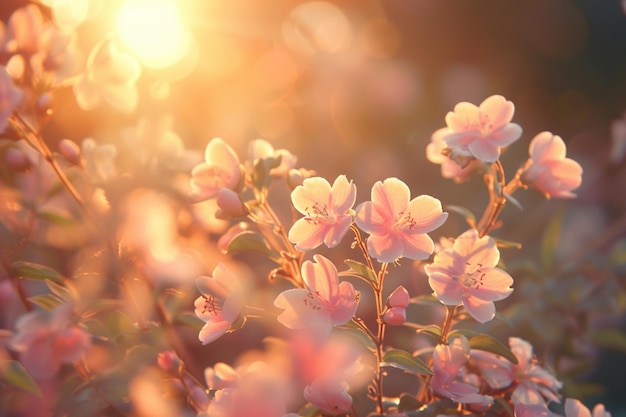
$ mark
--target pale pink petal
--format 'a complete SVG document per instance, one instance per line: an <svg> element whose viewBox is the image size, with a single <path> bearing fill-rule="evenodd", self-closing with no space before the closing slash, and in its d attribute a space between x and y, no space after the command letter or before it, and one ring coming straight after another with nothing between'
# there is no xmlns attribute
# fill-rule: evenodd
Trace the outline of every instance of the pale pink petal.
<svg viewBox="0 0 626 417"><path fill-rule="evenodd" d="M463 297L463 304L469 314L480 323L485 323L493 319L495 315L495 307L492 301L486 301L479 299L475 297Z"/></svg>
<svg viewBox="0 0 626 417"><path fill-rule="evenodd" d="M485 99L479 106L479 110L483 113L489 116L489 122L495 127L504 125L510 122L514 113L514 105L511 101L507 101L502 95L494 95Z"/></svg>
<svg viewBox="0 0 626 417"><path fill-rule="evenodd" d="M545 405L541 404L515 404L515 417L550 417L554 416Z"/></svg>
<svg viewBox="0 0 626 417"><path fill-rule="evenodd" d="M498 268L490 268L485 270L483 273L477 272L477 274L481 274L480 278L479 285L467 287L467 291L474 297L487 301L496 301L501 300L509 296L513 290L510 286L513 282L513 280L509 274Z"/></svg>
<svg viewBox="0 0 626 417"><path fill-rule="evenodd" d="M322 214L321 211L328 210L328 206L330 201L331 187L327 180L321 177L312 177L304 180L302 184L294 189L291 194L291 199L294 206L301 214L314 216L317 214ZM316 213L316 211L320 211L320 213Z"/></svg>
<svg viewBox="0 0 626 417"><path fill-rule="evenodd" d="M91 339L89 333L77 327L71 327L58 332L54 341L54 349L57 353L59 358L62 362L69 363L79 359L91 345Z"/></svg>
<svg viewBox="0 0 626 417"><path fill-rule="evenodd" d="M404 233L427 233L441 226L446 220L449 214L443 213L441 201L429 195L420 195L409 202L407 209L411 216L412 222L407 226L405 226ZM408 226L409 230L405 230Z"/></svg>
<svg viewBox="0 0 626 417"><path fill-rule="evenodd" d="M208 144L205 150L205 158L207 163L225 172L226 176L224 179L225 183L225 187L233 189L237 186L240 179L240 163L237 155L231 147L221 138L213 138Z"/></svg>
<svg viewBox="0 0 626 417"><path fill-rule="evenodd" d="M371 234L367 240L367 247L370 254L380 262L386 262L388 263L393 262L402 256L404 247L402 239L393 234L381 235L377 235Z"/></svg>
<svg viewBox="0 0 626 417"><path fill-rule="evenodd" d="M321 299L325 300L329 300L331 296L335 295L338 290L338 273L336 268L332 262L326 258L320 255L314 255L314 262L309 261L305 261L302 267L302 277L308 288L314 293L318 294Z"/></svg>
<svg viewBox="0 0 626 417"><path fill-rule="evenodd" d="M316 407L333 416L345 413L349 410L352 405L352 399L347 391L348 387L345 382L332 379L320 380L318 379L304 389L304 398Z"/></svg>
<svg viewBox="0 0 626 417"><path fill-rule="evenodd" d="M484 138L479 138L481 139L473 140L468 146L468 147L473 156L482 161L490 163L494 162L498 159L500 155L500 151L497 146L492 144Z"/></svg>
<svg viewBox="0 0 626 417"><path fill-rule="evenodd" d="M353 183L348 181L345 175L339 175L333 183L330 199L330 205L336 214L345 214L354 204L356 200L356 187Z"/></svg>
<svg viewBox="0 0 626 417"><path fill-rule="evenodd" d="M477 130L464 130L459 132L454 131L449 133L444 136L444 141L447 147L461 150L465 149L464 154L468 154L465 156L472 156L467 150L468 145L478 138L481 139L481 133Z"/></svg>
<svg viewBox="0 0 626 417"><path fill-rule="evenodd" d="M428 258L434 251L434 243L430 237L426 234L403 234L401 236L403 244L402 255L407 258L415 260L423 260Z"/></svg>
<svg viewBox="0 0 626 417"><path fill-rule="evenodd" d="M331 227L328 227L328 230L324 238L324 242L328 248L332 248L338 245L350 228L352 224L352 216L344 216L338 220L338 222Z"/></svg>
<svg viewBox="0 0 626 417"><path fill-rule="evenodd" d="M508 341L511 350L518 360L519 364L518 366L525 366L531 362L533 354L533 349L531 344L525 340L520 338L514 337L510 337Z"/></svg>
<svg viewBox="0 0 626 417"><path fill-rule="evenodd" d="M446 127L445 128L441 128L434 132L431 137L431 142L427 145L426 152L427 159L432 162L438 164L442 164L449 159L448 157L443 155L442 152L446 145L443 139L446 134L451 133L451 130Z"/></svg>
<svg viewBox="0 0 626 417"><path fill-rule="evenodd" d="M301 218L295 222L289 230L288 237L291 242L295 244L296 249L303 251L311 250L317 248L324 240L326 236L328 227L324 224L318 223L317 224L308 218Z"/></svg>
<svg viewBox="0 0 626 417"><path fill-rule="evenodd" d="M597 404L593 409L592 413L593 417L611 417L611 413L607 412L604 405L602 404Z"/></svg>
<svg viewBox="0 0 626 417"><path fill-rule="evenodd" d="M357 309L358 305L356 291L353 285L348 282L341 282L339 285L338 292L334 300L331 300L332 304L332 308L331 315L333 323L337 325L343 325L352 319Z"/></svg>
<svg viewBox="0 0 626 417"><path fill-rule="evenodd" d="M558 136L551 133L551 132L545 131L536 135L532 140L529 147L529 153L534 162L540 162L547 160L563 159L566 155L566 146L562 139Z"/></svg>
<svg viewBox="0 0 626 417"><path fill-rule="evenodd" d="M222 336L227 331L231 324L223 320L217 320L215 321L207 321L202 328L199 334L199 340L205 345L214 341Z"/></svg>
<svg viewBox="0 0 626 417"><path fill-rule="evenodd" d="M565 417L591 417L591 413L587 407L582 403L578 400L571 398L565 399Z"/></svg>
<svg viewBox="0 0 626 417"><path fill-rule="evenodd" d="M34 379L48 379L55 375L61 366L61 359L52 348L52 339L50 335L45 337L40 337L29 345L28 349L20 353L20 361L31 375Z"/></svg>
<svg viewBox="0 0 626 417"><path fill-rule="evenodd" d="M477 120L479 108L473 104L466 102L462 102L457 104L452 112L448 112L445 118L445 121L447 125L451 130L456 131L468 130L471 128L473 121Z"/></svg>
<svg viewBox="0 0 626 417"><path fill-rule="evenodd" d="M305 289L292 289L281 292L274 301L274 305L279 308L284 310L277 318L280 323L291 329L299 329L306 328L308 324L307 322L315 316L314 310L308 305L308 299L310 292Z"/></svg>
<svg viewBox="0 0 626 417"><path fill-rule="evenodd" d="M539 392L536 390L534 385L529 384L525 381L520 383L513 392L511 398L514 404L528 404L526 405L535 404L545 404L545 401Z"/></svg>
<svg viewBox="0 0 626 417"><path fill-rule="evenodd" d="M464 258L469 270L475 270L484 267L493 267L499 262L500 256L497 246L494 239L488 236L478 237L478 232L474 229L469 229L457 238L454 243L454 251Z"/></svg>
<svg viewBox="0 0 626 417"><path fill-rule="evenodd" d="M481 367L482 376L485 381L491 388L498 389L506 388L512 384L514 380L511 370L503 367L489 366L491 367Z"/></svg>
<svg viewBox="0 0 626 417"><path fill-rule="evenodd" d="M402 325L406 320L406 309L399 307L391 307L384 313L383 320L386 324L391 325Z"/></svg>
<svg viewBox="0 0 626 417"><path fill-rule="evenodd" d="M493 133L491 137L491 143L500 147L504 147L509 145L518 140L521 136L523 131L520 125L513 123L509 123L498 131Z"/></svg>
<svg viewBox="0 0 626 417"><path fill-rule="evenodd" d="M396 307L405 308L409 305L410 301L410 296L408 292L404 286L398 286L389 296L387 299L387 305L391 307Z"/></svg>
<svg viewBox="0 0 626 417"><path fill-rule="evenodd" d="M383 182L378 182L373 186L371 194L371 199L374 204L382 207L385 212L392 218L406 210L410 196L410 188L403 182L396 178L388 178Z"/></svg>
<svg viewBox="0 0 626 417"><path fill-rule="evenodd" d="M436 298L446 305L458 305L462 303L464 294L463 286L456 280L443 273L437 272L429 273L429 284L435 293Z"/></svg>
<svg viewBox="0 0 626 417"><path fill-rule="evenodd" d="M390 232L393 219L393 213L386 212L382 206L375 205L373 202L369 201L360 204L356 209L356 213L355 222L360 229L368 233L378 235L386 234Z"/></svg>

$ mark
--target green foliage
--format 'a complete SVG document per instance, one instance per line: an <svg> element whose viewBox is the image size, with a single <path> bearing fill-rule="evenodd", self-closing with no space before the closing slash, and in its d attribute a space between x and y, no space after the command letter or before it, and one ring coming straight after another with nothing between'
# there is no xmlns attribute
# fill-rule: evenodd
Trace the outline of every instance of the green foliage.
<svg viewBox="0 0 626 417"><path fill-rule="evenodd" d="M349 266L348 270L339 272L339 276L351 276L356 277L362 279L371 284L375 286L378 285L378 279L375 272L370 268L366 265L360 262L349 259L343 261Z"/></svg>
<svg viewBox="0 0 626 417"><path fill-rule="evenodd" d="M418 374L432 375L432 371L428 365L416 357L405 351L397 349L393 349L386 352L383 357L383 361L379 366L387 366L397 368L409 373Z"/></svg>
<svg viewBox="0 0 626 417"><path fill-rule="evenodd" d="M49 280L58 284L63 284L63 277L59 272L50 267L32 262L19 261L13 263L11 267L11 274L15 277L42 281Z"/></svg>
<svg viewBox="0 0 626 417"><path fill-rule="evenodd" d="M2 360L0 363L0 380L4 383L31 393L36 395L42 398L42 393L37 384L20 362L13 360Z"/></svg>

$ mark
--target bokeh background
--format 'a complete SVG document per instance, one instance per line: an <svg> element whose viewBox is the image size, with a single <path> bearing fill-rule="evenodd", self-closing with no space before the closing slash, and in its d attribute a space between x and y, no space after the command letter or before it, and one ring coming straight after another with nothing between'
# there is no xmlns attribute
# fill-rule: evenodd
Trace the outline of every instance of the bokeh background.
<svg viewBox="0 0 626 417"><path fill-rule="evenodd" d="M192 38L181 62L169 68L143 68L139 108L134 115L124 115L105 105L84 113L77 107L70 89L57 91L52 98L55 116L43 131L51 146L65 137L79 142L90 136L103 143L116 142L120 129L134 124L136 117L171 118L173 128L190 148L201 150L212 137L222 137L243 156L250 139L263 138L298 155L300 165L330 179L343 172L357 184L360 201L367 199L372 183L394 175L409 183L414 194L432 194L447 204L462 205L479 214L488 198L479 177L462 186L440 177L439 167L427 161L424 151L433 131L445 125L444 117L460 100L478 104L491 94L501 94L516 104L515 121L525 129L522 138L505 152L503 162L509 177L527 157L528 144L534 135L546 129L561 136L568 145L568 156L580 162L586 172L576 200L547 202L533 190L519 195L524 211L509 206L503 214L504 227L496 233L500 238L522 242L521 251L507 250L503 256L512 260L540 256L538 243L551 219L560 214L565 221L556 262L572 262L589 245L596 251L609 250L626 235L623 218L626 207L626 169L619 158L610 158L615 146L611 124L626 117L626 5L617 0L354 0L332 1L276 0L178 0L182 23ZM612 350L597 354L598 361L583 378L606 385L605 392L595 398L615 413L626 408L623 392L626 355ZM101 1L92 17L78 28L80 47L87 53L100 38L114 30L123 0ZM0 17L5 23L12 12L28 1L0 0ZM443 234L456 235L464 229L461 218L451 218ZM625 326L623 318L616 316L611 325ZM623 279L624 269L613 271Z"/></svg>

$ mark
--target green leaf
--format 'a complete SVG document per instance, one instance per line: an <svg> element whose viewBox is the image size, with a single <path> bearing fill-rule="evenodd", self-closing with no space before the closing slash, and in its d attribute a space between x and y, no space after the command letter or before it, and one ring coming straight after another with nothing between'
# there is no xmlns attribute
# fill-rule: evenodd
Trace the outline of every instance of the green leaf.
<svg viewBox="0 0 626 417"><path fill-rule="evenodd" d="M488 351L489 352L500 355L504 357L514 364L518 364L518 361L516 357L509 348L493 337L487 334L480 333L470 337L469 339L470 347L473 349Z"/></svg>
<svg viewBox="0 0 626 417"><path fill-rule="evenodd" d="M269 187L271 180L270 170L279 166L282 158L279 155L279 157L274 157L262 158L257 161L254 166L252 176L252 182L255 188L259 190Z"/></svg>
<svg viewBox="0 0 626 417"><path fill-rule="evenodd" d="M509 241L501 239L495 238L494 239L497 246L497 247L502 248L511 248L520 249L522 248L522 244L517 242Z"/></svg>
<svg viewBox="0 0 626 417"><path fill-rule="evenodd" d="M378 281L376 274L373 270L366 265L357 261L346 259L344 262L348 265L350 269L339 273L340 276L353 276L364 280L372 284L377 285Z"/></svg>
<svg viewBox="0 0 626 417"><path fill-rule="evenodd" d="M383 358L383 362L379 366L388 366L397 368L413 374L421 374L432 375L432 372L428 365L419 359L407 352L402 350L394 349L386 352Z"/></svg>
<svg viewBox="0 0 626 417"><path fill-rule="evenodd" d="M279 254L270 247L268 245L264 237L259 233L252 231L243 231L235 236L228 245L227 252L228 254L245 251L251 251L263 254L275 259L279 258Z"/></svg>
<svg viewBox="0 0 626 417"><path fill-rule="evenodd" d="M541 247L541 260L544 270L548 271L552 269L556 250L559 242L563 222L564 212L561 212L554 216L548 223L542 238Z"/></svg>
<svg viewBox="0 0 626 417"><path fill-rule="evenodd" d="M72 218L70 214L66 212L44 211L40 211L36 214L42 219L50 223L57 225L68 225L76 223L76 220Z"/></svg>
<svg viewBox="0 0 626 417"><path fill-rule="evenodd" d="M180 314L175 318L175 322L181 324L190 328L198 332L200 331L204 324L204 322L197 317L194 313L186 312Z"/></svg>
<svg viewBox="0 0 626 417"><path fill-rule="evenodd" d="M40 294L42 295L33 296L28 298L29 302L42 308L47 311L51 311L63 303L63 301L53 294Z"/></svg>
<svg viewBox="0 0 626 417"><path fill-rule="evenodd" d="M456 213L462 216L470 227L474 228L476 225L476 219L473 213L468 209L464 207L455 205L445 205L444 210Z"/></svg>
<svg viewBox="0 0 626 417"><path fill-rule="evenodd" d="M69 282L66 282L65 285L61 285L46 278L45 282L51 292L62 300L69 303L74 302L78 300L79 296L77 292Z"/></svg>
<svg viewBox="0 0 626 417"><path fill-rule="evenodd" d="M415 329L417 333L421 333L426 334L431 336L439 343L441 339L441 330L439 326L435 325L421 325L413 323L407 321L407 322L403 323L403 326L408 327Z"/></svg>
<svg viewBox="0 0 626 417"><path fill-rule="evenodd" d="M626 352L626 335L625 333L615 329L607 329L596 332L591 340L597 345L613 350L621 352Z"/></svg>
<svg viewBox="0 0 626 417"><path fill-rule="evenodd" d="M18 261L13 263L11 267L11 274L16 277L34 280L49 280L59 284L63 284L63 278L61 274L55 270L47 266L31 262Z"/></svg>
<svg viewBox="0 0 626 417"><path fill-rule="evenodd" d="M37 384L20 362L12 360L4 360L0 362L0 379L5 383L13 386L36 395L42 398L42 394Z"/></svg>

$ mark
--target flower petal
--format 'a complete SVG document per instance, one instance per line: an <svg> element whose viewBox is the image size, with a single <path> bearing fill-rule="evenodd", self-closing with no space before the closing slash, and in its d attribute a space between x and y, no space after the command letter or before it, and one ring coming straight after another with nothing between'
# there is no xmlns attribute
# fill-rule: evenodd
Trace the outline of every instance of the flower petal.
<svg viewBox="0 0 626 417"><path fill-rule="evenodd" d="M307 218L301 218L295 222L289 230L288 237L291 242L295 244L296 249L303 251L311 250L317 248L322 243L327 232L327 226L322 223L316 223Z"/></svg>
<svg viewBox="0 0 626 417"><path fill-rule="evenodd" d="M200 331L199 336L199 340L205 345L214 341L226 333L231 324L223 320L216 320L214 321L207 321L204 325Z"/></svg>
<svg viewBox="0 0 626 417"><path fill-rule="evenodd" d="M320 211L327 210L330 202L331 191L331 187L327 180L321 177L312 177L304 180L302 184L296 187L291 194L291 200L294 206L301 214L315 216L316 211Z"/></svg>
<svg viewBox="0 0 626 417"><path fill-rule="evenodd" d="M495 307L492 301L486 301L479 299L475 297L463 297L463 304L469 314L475 319L479 322L484 324L488 321L492 320L495 316Z"/></svg>
<svg viewBox="0 0 626 417"><path fill-rule="evenodd" d="M329 205L332 207L332 211L337 215L343 215L353 206L356 200L356 187L353 183L348 181L345 175L339 175L332 185Z"/></svg>
<svg viewBox="0 0 626 417"><path fill-rule="evenodd" d="M415 260L423 260L428 258L434 251L434 243L430 237L426 234L405 234L401 236L403 244L402 256Z"/></svg>
<svg viewBox="0 0 626 417"><path fill-rule="evenodd" d="M446 220L449 214L443 213L441 201L429 195L420 195L409 202L407 210L411 215L413 222L405 227L410 229L404 231L408 233L427 233L441 226Z"/></svg>
<svg viewBox="0 0 626 417"><path fill-rule="evenodd" d="M463 287L460 283L444 273L438 272L429 273L429 279L428 281L430 286L433 290L437 299L447 305L457 305L461 304L465 293Z"/></svg>
<svg viewBox="0 0 626 417"><path fill-rule="evenodd" d="M496 301L501 300L509 296L514 291L510 286L513 282L513 280L509 274L503 270L498 268L490 268L483 271L480 281L480 286L471 286L466 289L473 296L485 301Z"/></svg>
<svg viewBox="0 0 626 417"><path fill-rule="evenodd" d="M504 125L510 122L513 116L515 110L514 105L511 101L507 101L502 95L494 95L487 98L478 106L481 113L488 115L490 123L495 127Z"/></svg>
<svg viewBox="0 0 626 417"><path fill-rule="evenodd" d="M392 263L402 256L404 246L401 239L394 234L378 235L371 234L367 240L367 247L370 254L380 262Z"/></svg>
<svg viewBox="0 0 626 417"><path fill-rule="evenodd" d="M387 218L393 218L406 210L410 196L410 189L405 183L394 177L388 178L382 182L377 182L372 188L371 195L371 199L374 204L381 207L382 209L388 216Z"/></svg>

